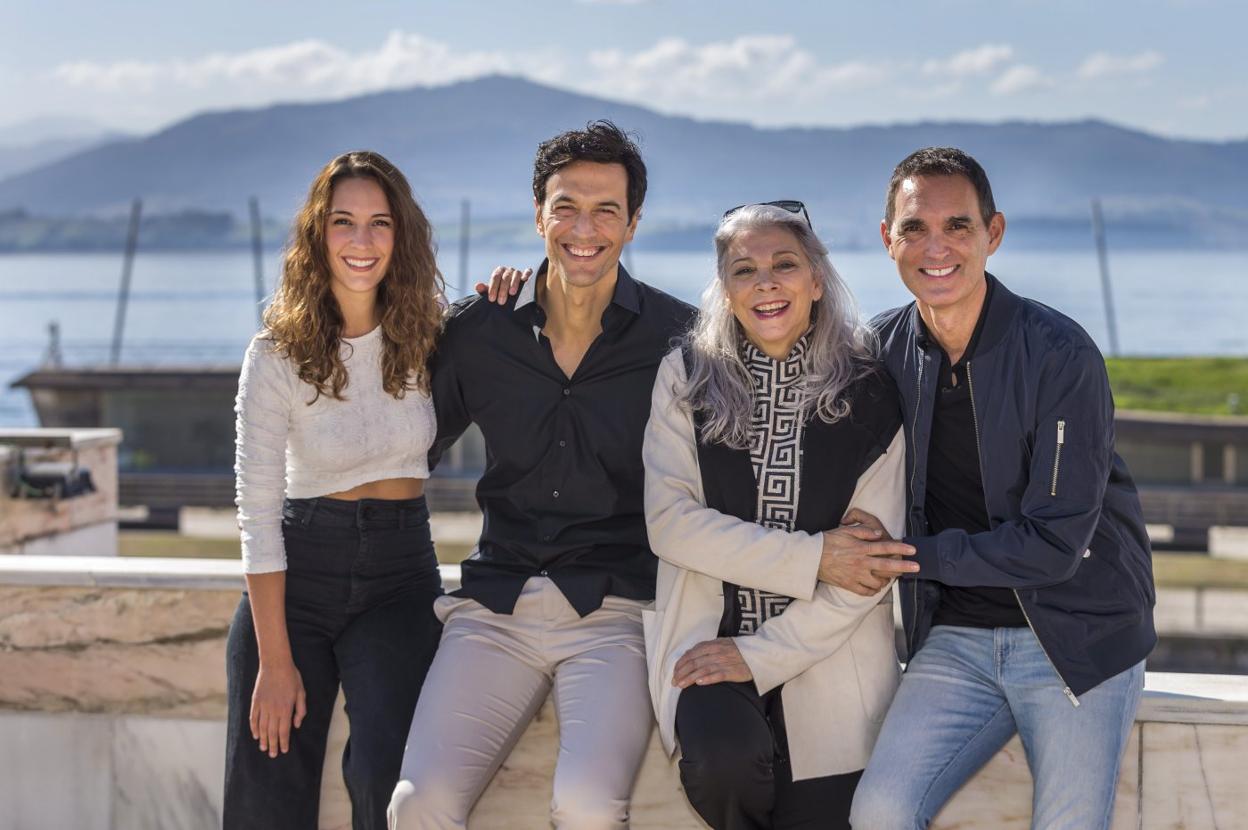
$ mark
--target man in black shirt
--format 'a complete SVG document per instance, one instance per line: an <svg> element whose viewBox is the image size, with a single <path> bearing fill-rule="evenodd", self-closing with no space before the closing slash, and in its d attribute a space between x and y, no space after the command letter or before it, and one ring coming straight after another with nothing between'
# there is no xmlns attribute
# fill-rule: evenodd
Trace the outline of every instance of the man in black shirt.
<svg viewBox="0 0 1248 830"><path fill-rule="evenodd" d="M627 827L632 786L650 736L651 717L640 610L653 598L656 562L645 537L641 448L657 366L692 317L693 308L632 278L619 264L621 250L634 234L646 188L646 168L632 140L607 121L545 141L538 150L533 179L536 229L545 241L547 258L517 296L500 305L476 295L453 306L432 367L438 434L430 455L431 467L473 421L484 434L488 464L476 490L485 520L478 548L462 567L462 588L434 605L446 628L412 723L401 779L391 805L392 827L463 828L478 797L552 689L560 725L560 746L552 803L552 820L558 828Z"/></svg>

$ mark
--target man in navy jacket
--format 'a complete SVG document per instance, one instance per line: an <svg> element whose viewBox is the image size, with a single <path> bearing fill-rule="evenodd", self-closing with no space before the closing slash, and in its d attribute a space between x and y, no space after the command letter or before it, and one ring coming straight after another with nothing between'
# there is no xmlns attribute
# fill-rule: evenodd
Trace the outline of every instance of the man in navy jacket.
<svg viewBox="0 0 1248 830"><path fill-rule="evenodd" d="M1142 689L1144 660L1156 641L1151 612L1155 600L1149 544L1134 483L1114 449L1113 404L1102 356L1089 336L1074 321L1047 307L1014 294L984 269L1006 229L982 167L966 153L952 148L925 148L899 163L889 185L881 238L915 302L876 318L883 359L904 396L908 458L908 534L920 571L898 583L910 663L856 796L852 821L859 830L924 829L951 795L1015 733L1020 734L1035 781L1032 827L1092 830L1109 826L1119 766Z"/></svg>

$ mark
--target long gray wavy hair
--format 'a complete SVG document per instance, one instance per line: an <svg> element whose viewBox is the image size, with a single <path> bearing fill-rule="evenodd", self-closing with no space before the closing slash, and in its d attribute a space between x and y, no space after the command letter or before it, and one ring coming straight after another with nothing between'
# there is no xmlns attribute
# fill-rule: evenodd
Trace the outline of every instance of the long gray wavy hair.
<svg viewBox="0 0 1248 830"><path fill-rule="evenodd" d="M690 357L687 384L676 395L677 403L688 411L702 414L701 439L707 443L721 443L737 449L748 449L751 414L754 403L754 387L743 358L744 333L731 308L728 297L728 248L740 233L777 227L793 232L823 289L821 298L812 305L812 326L805 358L805 378L800 404L801 418L808 419L812 412L829 424L849 415L849 403L842 395L848 386L875 370L876 339L860 320L854 299L828 258L828 251L802 217L778 206L749 205L722 219L714 236L718 273L703 292L697 321L682 343Z"/></svg>

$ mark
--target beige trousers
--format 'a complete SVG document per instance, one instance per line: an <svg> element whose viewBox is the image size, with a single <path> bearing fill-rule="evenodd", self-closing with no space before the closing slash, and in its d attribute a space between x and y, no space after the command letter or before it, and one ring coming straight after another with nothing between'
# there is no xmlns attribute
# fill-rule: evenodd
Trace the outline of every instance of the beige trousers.
<svg viewBox="0 0 1248 830"><path fill-rule="evenodd" d="M466 827L470 811L552 689L559 726L559 747L551 807L551 823L562 830L627 829L631 791L649 741L653 717L648 689L644 642L640 613L648 603L607 596L601 608L581 619L549 578L529 578L511 615L495 614L471 599L441 597L434 609L445 625L439 649L424 684L408 736L401 775L388 812L390 830L447 830Z"/></svg>

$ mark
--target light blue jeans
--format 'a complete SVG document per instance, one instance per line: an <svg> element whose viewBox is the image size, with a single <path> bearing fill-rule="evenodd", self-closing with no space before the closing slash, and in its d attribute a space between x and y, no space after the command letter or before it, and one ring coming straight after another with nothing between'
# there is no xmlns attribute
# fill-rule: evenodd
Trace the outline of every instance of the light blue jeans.
<svg viewBox="0 0 1248 830"><path fill-rule="evenodd" d="M1019 733L1034 780L1032 828L1047 830L1096 830L1109 827L1120 763L1143 688L1144 666L1142 662L1081 695L1077 709L1063 692L1063 685L1032 631L1028 627L987 629L937 625L908 666L854 800L850 821L855 830L909 830L927 828L944 803L1015 734Z"/></svg>

